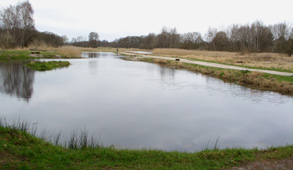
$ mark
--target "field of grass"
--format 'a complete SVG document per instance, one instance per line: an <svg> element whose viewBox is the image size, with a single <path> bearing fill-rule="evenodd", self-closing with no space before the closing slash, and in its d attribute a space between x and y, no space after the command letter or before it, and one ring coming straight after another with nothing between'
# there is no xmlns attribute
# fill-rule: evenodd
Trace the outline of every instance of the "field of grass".
<svg viewBox="0 0 293 170"><path fill-rule="evenodd" d="M26 66L34 70L40 71L44 71L56 69L57 68L67 67L71 64L67 61L56 61L40 62L38 61L34 62L35 61L31 62L25 65Z"/></svg>
<svg viewBox="0 0 293 170"><path fill-rule="evenodd" d="M214 77L219 78L226 82L233 83L256 89L268 91L272 91L280 93L285 95L289 95L293 96L293 77L272 75L256 72L244 71L225 69L209 67L192 64L185 63L162 59L142 58L141 61L156 63L161 65L173 68L182 69L186 69L192 71L197 72Z"/></svg>
<svg viewBox="0 0 293 170"><path fill-rule="evenodd" d="M154 55L170 56L188 59L191 60L196 60L213 62L225 64L241 66L251 68L255 68L272 70L288 72L293 72L293 57L289 57L285 54L271 53L239 53L233 52L211 51L190 50L178 49L154 49L153 51Z"/></svg>
<svg viewBox="0 0 293 170"><path fill-rule="evenodd" d="M81 48L83 52L84 51L99 52L112 52L116 53L117 52L117 48L109 47L100 47L96 48ZM133 51L151 51L149 50L145 50L134 48L118 48L118 52L122 52Z"/></svg>
<svg viewBox="0 0 293 170"><path fill-rule="evenodd" d="M293 157L293 146L289 146L276 148L272 148L267 150L248 150L242 149L206 150L196 153L172 152L168 152L157 150L148 150L144 149L140 150L120 150L109 147L87 147L71 149L53 145L41 139L35 137L26 132L27 129L8 127L2 125L0 128L0 169L6 170L15 169L200 169L205 170L220 169L235 166L253 161L272 160L279 160Z"/></svg>
<svg viewBox="0 0 293 170"><path fill-rule="evenodd" d="M38 48L34 49L24 48L20 49L2 50L0 50L0 60L19 60L32 59L51 58L80 58L83 50L83 48L68 46L62 46L64 47L55 48L49 47L42 49ZM37 52L40 54L32 54L32 52Z"/></svg>
<svg viewBox="0 0 293 170"><path fill-rule="evenodd" d="M22 49L20 50L10 50L0 51L0 60L17 60L36 59L40 59L44 58L46 59L51 58L49 59L56 58L80 58L80 55L81 53L77 55L72 55L63 51L60 50L59 53L56 49L54 50L49 51L43 50L45 51L39 51L40 54L32 54L32 52L30 50L26 49ZM63 52L65 53L62 53Z"/></svg>

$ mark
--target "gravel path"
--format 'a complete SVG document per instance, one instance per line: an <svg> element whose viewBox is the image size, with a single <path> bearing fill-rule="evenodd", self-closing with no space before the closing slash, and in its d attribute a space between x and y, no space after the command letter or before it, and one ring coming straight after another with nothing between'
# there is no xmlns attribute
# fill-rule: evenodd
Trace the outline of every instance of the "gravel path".
<svg viewBox="0 0 293 170"><path fill-rule="evenodd" d="M255 72L259 72L271 74L285 76L289 76L293 77L293 73L282 72L276 71L267 70L257 69L244 68L244 67L233 66L221 64L207 62L199 61L193 61L185 59L180 59L180 62L195 64L209 67L213 67L227 69L241 70L246 71L244 70ZM134 54L136 53L122 52L124 53L119 53L119 54L131 56L134 56L142 58L151 58L162 59L171 60L175 60L175 58L169 57L165 57L148 55Z"/></svg>

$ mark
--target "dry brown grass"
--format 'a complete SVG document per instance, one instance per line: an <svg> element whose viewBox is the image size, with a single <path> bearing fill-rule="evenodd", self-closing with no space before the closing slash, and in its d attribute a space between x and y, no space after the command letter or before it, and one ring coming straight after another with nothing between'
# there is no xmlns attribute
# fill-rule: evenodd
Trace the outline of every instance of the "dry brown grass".
<svg viewBox="0 0 293 170"><path fill-rule="evenodd" d="M116 49L115 48L107 47L100 47L96 48L82 48L82 51L97 52L115 52Z"/></svg>
<svg viewBox="0 0 293 170"><path fill-rule="evenodd" d="M80 57L82 52L82 48L78 47L70 46L63 46L56 49L56 51L57 53L62 54L68 57Z"/></svg>
<svg viewBox="0 0 293 170"><path fill-rule="evenodd" d="M117 48L109 47L105 47L91 48L87 48L73 47L75 48L79 48L83 51L96 52L117 52ZM141 51L141 49L131 48L118 48L119 53L120 52L135 51ZM145 51L144 49L143 51Z"/></svg>
<svg viewBox="0 0 293 170"><path fill-rule="evenodd" d="M117 52L117 48L107 47L89 48L84 48L72 46L64 46L56 49L52 49L50 50L55 50L57 53L62 54L66 56L73 57L80 57L82 52L82 51L99 52ZM119 52L134 51L136 51L140 49L130 48L119 48Z"/></svg>
<svg viewBox="0 0 293 170"><path fill-rule="evenodd" d="M34 40L30 45L29 43L28 49L32 49L45 50L50 50L54 49L54 48L46 44L46 42L42 41Z"/></svg>
<svg viewBox="0 0 293 170"><path fill-rule="evenodd" d="M228 64L243 66L262 68L281 70L285 70L288 71L293 72L293 57L288 57L284 54L272 53L239 53L233 52L211 51L189 50L179 49L154 49L153 52L155 55L172 56L177 56L182 58L191 59L202 60L221 63Z"/></svg>
<svg viewBox="0 0 293 170"><path fill-rule="evenodd" d="M86 51L97 52L117 52L117 48L109 47L100 47L96 48L82 48L82 51ZM134 48L118 48L118 52L122 52L135 51L151 51L149 50L145 50Z"/></svg>
<svg viewBox="0 0 293 170"><path fill-rule="evenodd" d="M164 65L168 63L168 61L164 59L153 59L154 62L159 64Z"/></svg>

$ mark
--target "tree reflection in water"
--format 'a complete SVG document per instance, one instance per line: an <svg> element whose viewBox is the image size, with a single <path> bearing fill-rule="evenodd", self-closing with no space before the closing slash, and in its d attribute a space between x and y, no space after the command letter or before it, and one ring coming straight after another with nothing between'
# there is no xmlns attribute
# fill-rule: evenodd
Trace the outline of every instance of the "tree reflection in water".
<svg viewBox="0 0 293 170"><path fill-rule="evenodd" d="M0 62L0 92L5 94L14 95L25 100L25 101L29 102L30 98L32 97L33 91L34 74L34 70L27 69L27 68L23 66L25 64L22 62L17 62L13 61L15 62Z"/></svg>

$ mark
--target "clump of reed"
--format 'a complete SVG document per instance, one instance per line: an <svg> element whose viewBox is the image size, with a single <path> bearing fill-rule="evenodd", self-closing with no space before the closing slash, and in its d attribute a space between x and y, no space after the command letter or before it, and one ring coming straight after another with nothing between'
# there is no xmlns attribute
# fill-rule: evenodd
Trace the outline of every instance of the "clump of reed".
<svg viewBox="0 0 293 170"><path fill-rule="evenodd" d="M88 130L86 128L80 129L73 130L68 140L64 139L61 142L62 138L61 132L56 133L52 132L52 133L49 131L45 129L41 132L38 135L37 130L37 123L30 123L30 122L18 119L12 119L12 121L8 121L5 117L0 117L0 126L2 127L9 128L15 130L19 130L23 132L25 132L41 139L50 143L54 145L58 145L62 146L66 148L74 149L95 148L101 147L102 145L99 139L97 139L94 135L90 135Z"/></svg>
<svg viewBox="0 0 293 170"><path fill-rule="evenodd" d="M80 57L82 52L82 48L78 47L70 46L63 46L56 49L57 54L58 53L70 58L71 57Z"/></svg>
<svg viewBox="0 0 293 170"><path fill-rule="evenodd" d="M163 65L167 64L169 62L165 59L154 59L153 61L156 63Z"/></svg>

